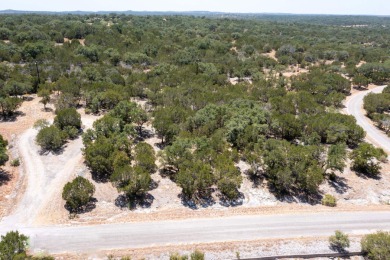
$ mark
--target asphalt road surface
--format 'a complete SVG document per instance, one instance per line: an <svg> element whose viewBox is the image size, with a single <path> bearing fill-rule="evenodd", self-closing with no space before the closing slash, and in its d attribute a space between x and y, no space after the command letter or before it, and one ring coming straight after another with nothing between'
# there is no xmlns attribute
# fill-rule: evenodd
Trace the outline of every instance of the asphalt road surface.
<svg viewBox="0 0 390 260"><path fill-rule="evenodd" d="M357 120L357 124L361 126L366 131L368 140L376 145L382 147L390 155L390 138L383 132L370 123L370 120L366 117L366 113L363 109L363 100L366 95L370 93L381 93L386 86L381 86L370 90L364 91L359 92L355 94L349 99L347 100L346 105L346 109L347 113L354 116Z"/></svg>
<svg viewBox="0 0 390 260"><path fill-rule="evenodd" d="M29 235L31 240L31 249L36 252L43 251L53 253L70 252L95 252L99 250L104 250L126 248L140 248L144 247L205 242L219 242L277 238L289 238L319 236L328 236L338 229L351 234L363 234L372 232L376 230L390 230L390 211L380 211L378 212L343 212L308 214L295 214L252 216L243 216L207 219L195 219L176 221L166 221L135 223L124 223L90 226L57 226L33 228L21 228L22 232Z"/></svg>

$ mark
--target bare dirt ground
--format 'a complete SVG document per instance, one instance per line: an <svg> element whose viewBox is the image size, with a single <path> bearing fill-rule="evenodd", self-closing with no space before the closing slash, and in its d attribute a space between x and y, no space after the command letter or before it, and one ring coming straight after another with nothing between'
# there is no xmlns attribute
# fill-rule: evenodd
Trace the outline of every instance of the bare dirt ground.
<svg viewBox="0 0 390 260"><path fill-rule="evenodd" d="M284 77L290 78L292 76L297 76L304 73L308 73L309 71L308 69L304 69L299 67L299 65L295 65L297 66L289 66L288 70L282 73Z"/></svg>
<svg viewBox="0 0 390 260"><path fill-rule="evenodd" d="M17 200L22 193L24 176L23 173L19 174L20 167L12 167L9 165L11 160L15 159L20 157L19 150L17 147L21 134L31 127L39 119L45 119L50 120L54 117L50 109L54 108L50 105L47 106L48 110L44 110L42 105L36 95L30 95L22 104L18 110L20 115L17 116L14 120L8 121L0 121L0 134L8 140L9 144L9 150L10 160L3 169L3 170L9 174L10 180L4 184L0 186L0 218L9 213L11 209L15 204Z"/></svg>
<svg viewBox="0 0 390 260"><path fill-rule="evenodd" d="M262 53L262 55L275 60L278 61L276 57L276 50L273 49L270 53Z"/></svg>

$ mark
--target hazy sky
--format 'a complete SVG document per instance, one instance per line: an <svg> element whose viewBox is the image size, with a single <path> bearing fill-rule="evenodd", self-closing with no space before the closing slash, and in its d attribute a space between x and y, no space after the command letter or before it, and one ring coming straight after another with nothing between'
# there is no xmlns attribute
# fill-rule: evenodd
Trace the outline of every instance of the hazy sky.
<svg viewBox="0 0 390 260"><path fill-rule="evenodd" d="M88 11L121 11L125 10L144 11L211 11L234 12L244 12L261 13L265 12L280 13L319 14L362 14L385 15L390 15L390 0L233 0L133 0L36 0L0 0L0 10L8 9L42 11L73 11L77 10Z"/></svg>

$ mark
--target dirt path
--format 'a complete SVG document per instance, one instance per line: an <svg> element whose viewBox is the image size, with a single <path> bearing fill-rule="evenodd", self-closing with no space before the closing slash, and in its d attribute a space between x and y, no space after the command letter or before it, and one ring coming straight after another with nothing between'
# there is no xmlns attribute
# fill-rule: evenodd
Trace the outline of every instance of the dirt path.
<svg viewBox="0 0 390 260"><path fill-rule="evenodd" d="M55 154L51 153L40 155L40 149L35 142L35 138L37 134L37 130L30 128L20 136L17 147L22 160L21 170L26 177L26 189L17 207L9 216L4 218L4 223L9 226L16 226L24 225L31 226L48 223L51 219L66 218L67 213L64 207L64 203L61 197L61 192L64 185L75 176L77 167L82 163L82 153L81 149L83 146L81 136L75 140L69 141L64 147L62 154ZM86 128L91 127L93 122L96 118L83 115L82 121Z"/></svg>

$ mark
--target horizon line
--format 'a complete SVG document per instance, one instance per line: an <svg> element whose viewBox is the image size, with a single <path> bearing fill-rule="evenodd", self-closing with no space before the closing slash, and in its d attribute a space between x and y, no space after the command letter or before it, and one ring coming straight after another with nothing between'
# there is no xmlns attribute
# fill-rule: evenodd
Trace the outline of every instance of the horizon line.
<svg viewBox="0 0 390 260"><path fill-rule="evenodd" d="M143 13L188 13L194 12L197 13L213 13L220 14L253 15L260 14L283 15L299 15L306 16L304 15L326 16L363 16L386 17L390 17L390 15L370 14L344 14L326 13L322 14L318 13L295 13L273 12L234 12L216 11L198 10L176 11L168 10L164 11L138 10L124 10L120 11L106 10L93 11L77 10L51 11L53 10L26 10L8 9L0 10L0 14L4 14L7 12L17 12L40 13L60 13L58 14L65 13L79 12L88 13L96 13L96 14L104 12L111 13L122 13L126 12Z"/></svg>

